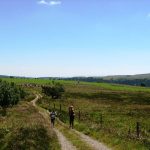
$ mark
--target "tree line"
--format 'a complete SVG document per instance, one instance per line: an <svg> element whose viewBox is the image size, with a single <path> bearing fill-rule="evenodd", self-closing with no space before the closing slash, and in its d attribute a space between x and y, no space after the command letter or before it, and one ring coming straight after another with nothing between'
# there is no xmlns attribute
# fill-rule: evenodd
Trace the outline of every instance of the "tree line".
<svg viewBox="0 0 150 150"><path fill-rule="evenodd" d="M107 83L122 84L136 86L150 87L150 80L148 79L124 79L126 78L120 79L115 79L111 78L113 79L108 79L96 77L74 77L70 78L61 78L61 80L68 80L80 82L78 81L88 82L92 82L103 83Z"/></svg>

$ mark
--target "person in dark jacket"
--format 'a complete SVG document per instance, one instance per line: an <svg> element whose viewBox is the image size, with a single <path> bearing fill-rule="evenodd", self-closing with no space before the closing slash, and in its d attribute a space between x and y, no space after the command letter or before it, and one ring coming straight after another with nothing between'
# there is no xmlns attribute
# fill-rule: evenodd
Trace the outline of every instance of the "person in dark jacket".
<svg viewBox="0 0 150 150"><path fill-rule="evenodd" d="M74 108L75 107L71 106L69 108L69 116L70 122L69 120L70 125L70 129L71 127L73 130L74 126L74 122L75 116Z"/></svg>
<svg viewBox="0 0 150 150"><path fill-rule="evenodd" d="M50 113L51 122L51 126L54 127L55 123L56 113L54 110Z"/></svg>

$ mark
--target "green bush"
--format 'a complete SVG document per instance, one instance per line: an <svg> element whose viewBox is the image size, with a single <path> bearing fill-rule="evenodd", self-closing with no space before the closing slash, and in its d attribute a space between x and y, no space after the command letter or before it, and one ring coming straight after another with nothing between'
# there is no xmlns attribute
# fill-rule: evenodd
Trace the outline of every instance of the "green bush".
<svg viewBox="0 0 150 150"><path fill-rule="evenodd" d="M20 99L25 97L26 93L25 92L22 88L18 87L12 82L13 83L8 83L8 82L0 80L0 106L4 109L10 106L16 105L19 101Z"/></svg>
<svg viewBox="0 0 150 150"><path fill-rule="evenodd" d="M51 99L56 99L61 98L63 92L65 92L64 88L62 84L53 82L51 85L45 86L42 87L42 91L45 95L50 96L53 98Z"/></svg>

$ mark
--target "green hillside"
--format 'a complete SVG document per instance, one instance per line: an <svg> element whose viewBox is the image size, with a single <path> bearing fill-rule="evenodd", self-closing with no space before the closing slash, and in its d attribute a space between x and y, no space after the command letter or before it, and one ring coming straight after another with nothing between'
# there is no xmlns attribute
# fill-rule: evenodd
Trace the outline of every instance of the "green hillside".
<svg viewBox="0 0 150 150"><path fill-rule="evenodd" d="M72 81L56 80L52 82L58 82L64 85L65 91L61 99L53 99L44 95L43 94L43 98L38 101L38 105L48 110L51 110L55 108L58 114L58 118L62 121L68 126L68 109L69 105L73 105L75 108L76 119L75 120L75 129L98 140L98 141L102 142L116 150L149 150L150 144L150 89L144 87L128 86L115 84L103 83L98 83L82 82ZM60 149L55 133L48 128L48 123L38 112L34 107L30 105L29 100L20 102L17 106L8 108L8 114L6 117L0 116L0 145L2 145L1 149L6 149L12 146L17 147L17 148L21 146L25 149L31 147L35 148L39 146L40 149L43 142L44 143L50 148L56 149ZM2 78L2 79L10 82L14 82L32 93L35 92L41 93L41 85L46 85L50 84L53 80L45 79L34 79ZM139 135L137 132L137 121L139 125ZM31 94L28 99L33 99ZM64 133L67 135L67 130L65 129ZM14 140L16 141L17 145L14 145ZM44 134L45 140L43 141L43 136ZM61 110L59 109L61 104ZM25 146L27 143L27 147Z"/></svg>
<svg viewBox="0 0 150 150"><path fill-rule="evenodd" d="M121 75L111 76L101 77L104 79L109 80L113 79L114 80L124 79L128 80L141 79L145 79L150 80L150 74L139 74L135 75Z"/></svg>
<svg viewBox="0 0 150 150"><path fill-rule="evenodd" d="M71 105L75 106L76 118L75 128L80 131L94 138L107 144L115 149L119 149L120 150L125 149L125 150L129 149L136 150L148 150L150 145L150 125L149 127L150 121L150 92L148 88L135 87L129 86L123 86L110 84L98 83L91 83L81 82L79 85L75 82L70 82L69 84L64 82L65 87L66 91L63 98L59 100L54 100L48 97L43 97L43 99L39 101L39 106L50 110L54 109L54 105L55 103L55 108L60 114L59 118L65 123L68 124L68 106ZM137 138L136 127L137 122L141 123L140 124L140 128L141 132L140 134L140 138ZM79 119L79 117L79 110L81 115ZM60 104L61 106L61 112L60 109Z"/></svg>

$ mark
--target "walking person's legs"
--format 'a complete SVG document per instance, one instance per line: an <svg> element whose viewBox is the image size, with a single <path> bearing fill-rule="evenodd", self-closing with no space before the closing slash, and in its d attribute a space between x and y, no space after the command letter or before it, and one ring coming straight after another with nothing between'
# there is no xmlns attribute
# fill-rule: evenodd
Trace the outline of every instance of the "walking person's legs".
<svg viewBox="0 0 150 150"><path fill-rule="evenodd" d="M74 124L74 118L72 117L70 117L70 128L72 128L73 130Z"/></svg>
<svg viewBox="0 0 150 150"><path fill-rule="evenodd" d="M54 127L54 119L51 119L51 127Z"/></svg>
<svg viewBox="0 0 150 150"><path fill-rule="evenodd" d="M71 120L71 129L72 127L72 118Z"/></svg>
<svg viewBox="0 0 150 150"><path fill-rule="evenodd" d="M74 127L74 118L72 118L72 130Z"/></svg>
<svg viewBox="0 0 150 150"><path fill-rule="evenodd" d="M69 128L71 128L71 116L69 119L69 124L70 124Z"/></svg>
<svg viewBox="0 0 150 150"><path fill-rule="evenodd" d="M53 122L51 118L51 127L53 127Z"/></svg>
<svg viewBox="0 0 150 150"><path fill-rule="evenodd" d="M53 128L55 125L55 119L53 119Z"/></svg>

